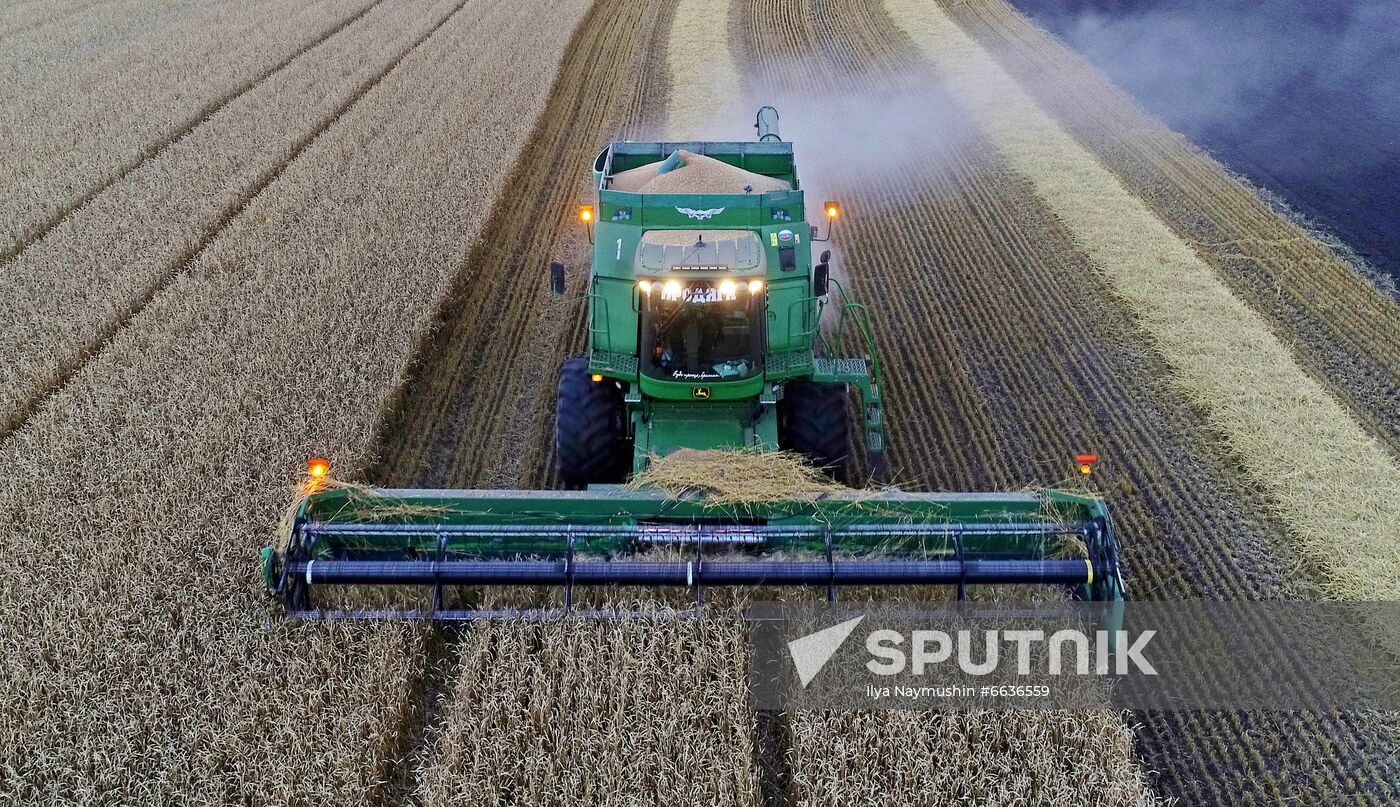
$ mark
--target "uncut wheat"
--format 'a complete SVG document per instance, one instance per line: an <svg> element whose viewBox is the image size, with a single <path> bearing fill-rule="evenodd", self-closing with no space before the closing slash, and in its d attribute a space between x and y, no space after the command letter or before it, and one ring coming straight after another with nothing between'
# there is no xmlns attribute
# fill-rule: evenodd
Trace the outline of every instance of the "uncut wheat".
<svg viewBox="0 0 1400 807"><path fill-rule="evenodd" d="M12 558L0 604L0 797L5 803L114 802L361 804L379 798L400 745L412 687L421 671L421 636L413 627L302 625L284 622L259 591L255 559L285 506L292 474L309 453L325 453L346 476L366 462L385 407L543 104L570 33L587 5L576 1L528 13L501 1L453 17L308 149L221 234L200 259L125 327L19 430L0 443L0 510L10 522L0 546Z"/></svg>
<svg viewBox="0 0 1400 807"><path fill-rule="evenodd" d="M647 618L597 622L570 619L537 623L482 623L472 629L460 646L460 665L430 760L419 781L419 797L433 807L486 803L635 805L672 803L746 805L758 803L744 635L736 618L715 616L697 620L658 615Z"/></svg>
<svg viewBox="0 0 1400 807"><path fill-rule="evenodd" d="M305 54L194 128L191 132L68 216L63 226L22 252L0 275L0 353L9 359L0 366L0 435L25 415L38 397L47 392L166 283L283 168L421 38L461 5L460 0L441 0L427 5L409 0L386 0L353 25Z"/></svg>
<svg viewBox="0 0 1400 807"><path fill-rule="evenodd" d="M43 224L79 203L106 182L214 110L220 100L241 91L283 61L333 31L371 4L372 0L243 0L187 8L164 26L149 30L139 27L88 62L86 36L99 33L104 24L146 15L146 7L117 6L93 18L78 16L56 22L56 31L75 26L76 40L47 60L12 51L14 69L0 72L0 129L6 131L6 148L0 151L0 202L0 257L38 235Z"/></svg>

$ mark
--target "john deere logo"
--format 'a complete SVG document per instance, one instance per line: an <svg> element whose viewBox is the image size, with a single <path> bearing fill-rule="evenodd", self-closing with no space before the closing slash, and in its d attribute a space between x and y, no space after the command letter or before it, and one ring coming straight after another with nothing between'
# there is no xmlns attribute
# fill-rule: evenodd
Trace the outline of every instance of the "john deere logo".
<svg viewBox="0 0 1400 807"><path fill-rule="evenodd" d="M703 400L711 398L711 390L707 387L696 387L691 391L694 398Z"/></svg>

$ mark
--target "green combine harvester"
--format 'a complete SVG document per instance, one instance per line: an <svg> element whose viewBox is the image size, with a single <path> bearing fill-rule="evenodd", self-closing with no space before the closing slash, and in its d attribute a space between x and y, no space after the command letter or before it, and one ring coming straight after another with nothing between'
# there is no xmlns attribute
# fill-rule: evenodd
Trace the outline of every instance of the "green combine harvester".
<svg viewBox="0 0 1400 807"><path fill-rule="evenodd" d="M821 230L809 224L791 145L777 137L777 111L765 106L758 114L756 142L615 142L600 154L593 168L598 200L579 212L595 246L586 294L589 321L588 354L565 362L558 383L556 469L566 491L358 489L326 486L299 502L282 550L263 550L265 585L297 616L452 620L561 613L560 607L504 613L465 607L450 595L464 586L558 586L567 613L577 586L669 586L690 588L699 604L707 586L803 586L819 588L834 602L838 587L850 585L935 585L956 587L960 600L971 585L1040 584L1063 586L1079 599L1115 602L1124 598L1115 539L1104 503L1096 497L1055 491L1016 493L912 493L890 490L794 496L786 500L723 509L705 499L621 486L653 459L681 448L796 451L843 483L854 475L851 420L856 420L870 469L883 467L885 443L881 377L869 312L830 276L828 251L811 258ZM318 609L312 592L321 586L418 585L431 592L431 607L408 609ZM564 295L567 270L557 262L549 267L552 291ZM822 208L828 238L841 208L829 201Z"/></svg>

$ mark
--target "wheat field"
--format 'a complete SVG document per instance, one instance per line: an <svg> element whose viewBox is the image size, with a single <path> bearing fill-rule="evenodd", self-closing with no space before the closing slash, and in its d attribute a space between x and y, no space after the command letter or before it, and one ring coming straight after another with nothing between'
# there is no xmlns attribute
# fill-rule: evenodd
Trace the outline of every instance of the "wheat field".
<svg viewBox="0 0 1400 807"><path fill-rule="evenodd" d="M0 201L0 257L8 257L61 222L64 215L83 205L91 196L279 67L282 62L337 33L371 6L370 0L319 0L309 3L286 0L243 0L230 3L180 3L147 15L137 4L95 5L58 25L35 28L6 47L7 63L0 96L9 99L1 119L9 146L0 157L0 186L9 190ZM88 39L89 32L100 32L96 41Z"/></svg>
<svg viewBox="0 0 1400 807"><path fill-rule="evenodd" d="M0 304L4 309L0 348L9 359L0 372L0 433L13 427L45 395L72 373L90 353L136 315L317 138L350 110L354 103L461 4L445 0L425 8L414 2L383 2L342 31L244 92L64 219L63 225L21 253L0 276Z"/></svg>
<svg viewBox="0 0 1400 807"><path fill-rule="evenodd" d="M0 597L0 802L8 804L835 804L1152 805L1165 803L1390 805L1400 800L1395 715L1063 712L908 713L757 712L749 702L746 635L737 618L472 625L290 623L260 591L255 552L270 542L308 455L327 456L339 477L414 486L552 487L554 372L585 345L583 307L551 300L543 267L555 257L570 265L570 292L581 292L591 245L572 219L597 150L613 139L750 136L753 108L775 101L796 141L804 186L843 201L836 267L875 308L886 377L894 475L919 489L1006 490L1065 482L1068 458L1088 448L1105 457L1094 483L1114 512L1131 593L1140 599L1395 598L1400 558L1391 534L1400 514L1400 310L1325 243L1297 226L1003 1L565 0L544 7L497 0L65 0L0 8L0 189L0 546L8 565ZM897 171L860 159L860 148L904 150Z"/></svg>
<svg viewBox="0 0 1400 807"><path fill-rule="evenodd" d="M553 73L538 66L559 61L583 2L525 16L508 2L459 2L454 9L411 4L420 30L436 29L402 57L391 48L381 55L383 75L211 238L210 243L4 440L0 500L10 526L0 536L6 551L30 558L9 579L0 600L4 674L0 679L0 792L7 803L122 802L361 804L381 797L422 665L422 631L410 626L316 627L271 621L250 561L274 528L307 453L323 452L349 472L367 461L382 412L502 180L502 172L479 171L483 161L512 165L548 93ZM509 93L485 80L491 75L509 77Z"/></svg>

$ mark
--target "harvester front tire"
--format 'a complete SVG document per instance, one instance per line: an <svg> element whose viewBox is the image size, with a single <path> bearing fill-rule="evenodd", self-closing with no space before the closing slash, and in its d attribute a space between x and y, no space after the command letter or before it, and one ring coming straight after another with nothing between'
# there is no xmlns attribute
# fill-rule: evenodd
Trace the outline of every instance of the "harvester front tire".
<svg viewBox="0 0 1400 807"><path fill-rule="evenodd" d="M847 385L840 383L822 383L807 381L797 381L786 384L779 406L779 448L801 453L814 465L824 470L837 482L849 485L852 465L849 449L849 426Z"/></svg>
<svg viewBox="0 0 1400 807"><path fill-rule="evenodd" d="M574 357L565 361L560 373L557 390L556 441L555 461L558 478L569 488L580 488L597 483L618 483L625 480L630 452L626 438L625 406L622 392L611 379L592 382L586 357Z"/></svg>

